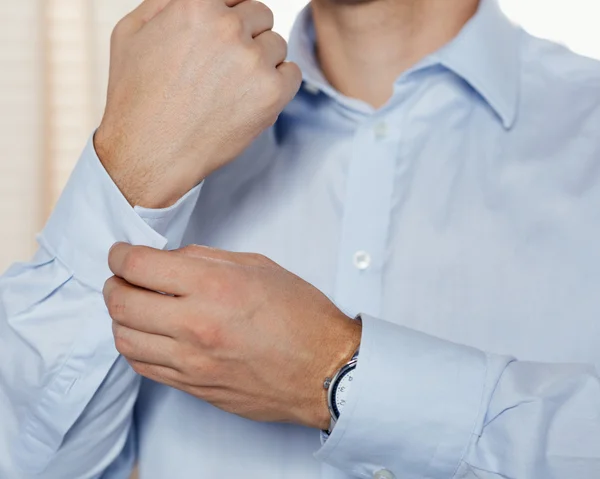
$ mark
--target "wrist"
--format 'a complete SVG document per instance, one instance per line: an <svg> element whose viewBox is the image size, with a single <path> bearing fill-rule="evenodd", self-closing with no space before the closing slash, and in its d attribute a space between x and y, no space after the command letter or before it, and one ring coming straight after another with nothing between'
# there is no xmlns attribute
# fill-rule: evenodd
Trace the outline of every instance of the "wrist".
<svg viewBox="0 0 600 479"><path fill-rule="evenodd" d="M177 164L166 157L166 153L158 160L153 160L149 155L142 152L142 148L136 148L133 139L125 140L122 135L114 133L114 129L101 125L94 135L94 148L101 163L115 184L131 206L140 206L151 209L157 209L166 208L174 204L199 182L190 182L192 175L183 175L182 179L177 178L178 171L174 168L164 169L163 164Z"/></svg>
<svg viewBox="0 0 600 479"><path fill-rule="evenodd" d="M123 141L120 136L110 132L108 128L102 125L97 129L93 140L96 153L102 165L120 191L130 204L132 206L147 204L147 192L152 181L151 175L146 172L139 171L139 163L127 149ZM139 179L143 177L145 186L141 185Z"/></svg>
<svg viewBox="0 0 600 479"><path fill-rule="evenodd" d="M359 348L362 334L362 323L339 313L341 316L332 321L333 325L332 334L328 342L325 343L325 351L320 355L315 355L315 357L320 357L320 368L314 368L320 371L319 376L315 378L314 385L319 388L318 395L313 402L311 406L313 420L311 424L313 427L322 430L328 430L331 423L331 414L328 406L327 389L323 387L325 379L333 377L340 369L350 361Z"/></svg>

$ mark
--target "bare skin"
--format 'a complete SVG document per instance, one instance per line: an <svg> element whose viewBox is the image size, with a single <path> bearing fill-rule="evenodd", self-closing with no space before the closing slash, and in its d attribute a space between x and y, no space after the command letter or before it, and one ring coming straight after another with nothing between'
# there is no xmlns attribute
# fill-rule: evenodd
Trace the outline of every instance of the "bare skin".
<svg viewBox="0 0 600 479"><path fill-rule="evenodd" d="M95 146L105 167L130 203L155 208L172 204L202 179L237 156L266 128L273 124L280 112L296 93L301 83L301 73L296 65L284 62L287 52L287 43L273 31L273 13L261 2L238 0L147 0L117 25L113 34L108 98L104 116L95 138Z"/></svg>
<svg viewBox="0 0 600 479"><path fill-rule="evenodd" d="M112 319L116 347L139 374L189 393L226 411L258 421L294 423L327 430L329 418L323 381L350 358L358 347L362 326L340 312L329 299L315 288L261 255L233 253L192 245L175 252L166 252L120 244L111 249L109 265L116 276L106 283L104 295ZM171 295L158 294L147 290L165 291Z"/></svg>
<svg viewBox="0 0 600 479"><path fill-rule="evenodd" d="M336 89L347 96L362 100L376 108L383 106L392 95L393 83L402 73L455 37L464 25L476 12L480 0L313 0L312 4L320 65L327 79Z"/></svg>
<svg viewBox="0 0 600 479"><path fill-rule="evenodd" d="M353 355L361 340L361 325L345 316L331 301L312 286L263 256L226 252L198 246L167 252L118 243L110 252L109 263L114 276L106 282L104 296L113 324L116 347L139 374L188 393L232 413L258 421L290 422L324 430L330 424L323 381ZM206 177L238 156L262 131L270 126L300 87L301 75L298 66L284 62L288 45L273 31L273 15L262 3L248 0L147 0L120 23L113 35L109 92L105 114L94 141L101 163L131 204L154 208L168 207ZM328 80L341 92L379 107L389 99L396 76L451 39L476 10L478 0L314 0L313 5L318 42L318 56Z"/></svg>

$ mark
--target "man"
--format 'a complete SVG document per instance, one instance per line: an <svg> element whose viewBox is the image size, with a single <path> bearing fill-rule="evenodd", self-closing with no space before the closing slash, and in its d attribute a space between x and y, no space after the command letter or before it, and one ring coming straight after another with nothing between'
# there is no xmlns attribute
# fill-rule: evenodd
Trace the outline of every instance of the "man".
<svg viewBox="0 0 600 479"><path fill-rule="evenodd" d="M113 38L110 86L105 116L39 241L41 248L31 264L16 266L2 278L0 324L2 478L124 478L138 459L142 478L270 478L589 479L600 477L600 335L598 317L600 310L600 66L533 37L506 21L493 0L315 0L297 22L287 54L283 40L272 32L273 16L262 4L250 1L148 0L118 25Z"/></svg>

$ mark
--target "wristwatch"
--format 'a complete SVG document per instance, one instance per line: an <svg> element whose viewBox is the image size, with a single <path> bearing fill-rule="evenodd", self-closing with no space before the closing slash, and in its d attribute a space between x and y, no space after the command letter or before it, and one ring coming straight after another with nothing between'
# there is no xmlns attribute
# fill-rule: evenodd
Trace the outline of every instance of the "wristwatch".
<svg viewBox="0 0 600 479"><path fill-rule="evenodd" d="M335 425L347 403L349 392L353 380L359 353L358 349L349 362L340 368L332 378L327 378L324 382L324 388L328 390L327 397L329 410L331 418L330 426L328 430L323 432L327 435L331 434Z"/></svg>

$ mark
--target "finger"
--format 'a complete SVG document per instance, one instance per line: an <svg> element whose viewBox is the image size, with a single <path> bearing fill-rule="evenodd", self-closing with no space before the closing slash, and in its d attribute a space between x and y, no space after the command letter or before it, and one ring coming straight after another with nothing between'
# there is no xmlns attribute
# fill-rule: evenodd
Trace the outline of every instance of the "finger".
<svg viewBox="0 0 600 479"><path fill-rule="evenodd" d="M269 259L262 255L253 253L237 253L199 245L190 245L173 252L192 258L202 260L211 260L222 261L250 266L259 266L268 264L273 265L274 263Z"/></svg>
<svg viewBox="0 0 600 479"><path fill-rule="evenodd" d="M138 7L131 12L122 20L122 24L127 26L128 29L133 32L138 30L160 13L172 0L144 0Z"/></svg>
<svg viewBox="0 0 600 479"><path fill-rule="evenodd" d="M122 326L118 323L113 321L112 326L116 349L122 355L129 360L133 360L178 369L177 359L178 344L174 339L159 335L150 334L138 331Z"/></svg>
<svg viewBox="0 0 600 479"><path fill-rule="evenodd" d="M178 332L174 319L178 317L179 303L178 298L150 291L137 287L118 277L112 277L105 284L103 291L104 299L111 317L114 321L123 326L139 331L173 338L178 337Z"/></svg>
<svg viewBox="0 0 600 479"><path fill-rule="evenodd" d="M187 246L174 251L174 252L190 258L201 259L213 259L225 261L234 262L236 257L236 253L206 246L200 245L189 245Z"/></svg>
<svg viewBox="0 0 600 479"><path fill-rule="evenodd" d="M295 96L297 94L302 83L302 73L298 65L292 62L284 62L277 66L277 69L283 78L284 85L286 85L286 91L282 98L286 106Z"/></svg>
<svg viewBox="0 0 600 479"><path fill-rule="evenodd" d="M287 55L288 48L287 43L278 33L271 31L266 31L255 38L254 40L262 52L269 65L277 66L284 62Z"/></svg>
<svg viewBox="0 0 600 479"><path fill-rule="evenodd" d="M134 360L132 359L126 359L134 371L138 374L142 376L165 385L184 391L185 385L181 380L181 373L173 368L166 367Z"/></svg>
<svg viewBox="0 0 600 479"><path fill-rule="evenodd" d="M170 387L183 391L210 402L231 394L229 391L220 385L221 382L211 381L202 382L202 385L190 384L188 379L180 372L174 369L170 368L128 359L127 361L137 374Z"/></svg>
<svg viewBox="0 0 600 479"><path fill-rule="evenodd" d="M180 296L185 295L190 287L185 279L189 276L185 274L190 268L190 261L181 255L176 255L169 252L141 246L134 246L124 243L118 243L111 248L108 261L109 267L114 274L132 284L150 290Z"/></svg>
<svg viewBox="0 0 600 479"><path fill-rule="evenodd" d="M235 6L233 10L243 19L243 23L246 29L247 34L254 38L264 32L270 30L274 27L274 19L273 12L262 2L254 0L247 0Z"/></svg>

